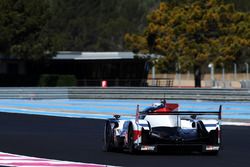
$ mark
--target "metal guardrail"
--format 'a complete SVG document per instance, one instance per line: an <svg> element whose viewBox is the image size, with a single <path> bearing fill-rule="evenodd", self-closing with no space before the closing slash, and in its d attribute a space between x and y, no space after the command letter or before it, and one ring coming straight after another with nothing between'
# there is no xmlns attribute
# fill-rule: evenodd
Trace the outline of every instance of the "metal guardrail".
<svg viewBox="0 0 250 167"><path fill-rule="evenodd" d="M126 99L160 99L164 98L171 99L182 99L205 100L237 100L250 101L250 91L247 89L185 89L167 88L149 87L151 88L146 87L142 88L131 88L117 87L115 88L104 88L106 89L100 88L71 88L69 94L69 98L77 99L78 98L91 98Z"/></svg>
<svg viewBox="0 0 250 167"><path fill-rule="evenodd" d="M104 88L100 87L40 87L42 88L28 87L18 88L2 87L0 90L0 98L3 99L161 99L165 97L167 99L171 99L188 100L186 99L195 100L213 100L236 101L250 101L250 89L223 89L187 88L173 88L151 87L108 87Z"/></svg>
<svg viewBox="0 0 250 167"><path fill-rule="evenodd" d="M18 88L12 87L1 87L0 90L0 99L68 99L68 88L41 87L42 88L36 87L22 87Z"/></svg>

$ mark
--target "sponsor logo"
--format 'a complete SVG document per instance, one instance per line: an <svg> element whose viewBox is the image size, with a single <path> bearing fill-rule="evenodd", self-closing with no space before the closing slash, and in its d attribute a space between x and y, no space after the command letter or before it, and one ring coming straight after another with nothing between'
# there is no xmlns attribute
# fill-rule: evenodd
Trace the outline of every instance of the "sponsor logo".
<svg viewBox="0 0 250 167"><path fill-rule="evenodd" d="M206 151L215 151L219 150L219 146L206 146Z"/></svg>
<svg viewBox="0 0 250 167"><path fill-rule="evenodd" d="M144 151L154 151L155 150L155 146L149 146L143 145L142 147L141 145L141 150Z"/></svg>

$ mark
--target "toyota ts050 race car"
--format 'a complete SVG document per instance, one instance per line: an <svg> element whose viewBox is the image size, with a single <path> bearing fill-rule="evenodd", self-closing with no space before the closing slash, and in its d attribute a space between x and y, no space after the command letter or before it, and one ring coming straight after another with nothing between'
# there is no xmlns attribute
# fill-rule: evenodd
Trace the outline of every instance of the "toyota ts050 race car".
<svg viewBox="0 0 250 167"><path fill-rule="evenodd" d="M140 112L137 105L136 115L135 119L121 119L120 115L114 115L114 118L111 118L105 121L104 131L103 148L105 151L126 150L132 153L139 151L146 151L175 150L186 149L190 151L197 151L208 154L215 155L219 152L221 143L220 123L221 119L221 113L222 107L220 106L218 111L215 112L211 111L207 112L189 111L178 111L179 106L178 104L168 103L164 99L160 103L156 103Z"/></svg>

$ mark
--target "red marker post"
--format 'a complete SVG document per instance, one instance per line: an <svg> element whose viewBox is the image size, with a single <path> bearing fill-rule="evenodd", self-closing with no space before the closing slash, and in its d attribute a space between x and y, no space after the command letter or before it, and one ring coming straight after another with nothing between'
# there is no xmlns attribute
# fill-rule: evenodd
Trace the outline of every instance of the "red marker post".
<svg viewBox="0 0 250 167"><path fill-rule="evenodd" d="M103 80L101 84L102 86L102 88L106 88L107 86L107 81L105 80Z"/></svg>

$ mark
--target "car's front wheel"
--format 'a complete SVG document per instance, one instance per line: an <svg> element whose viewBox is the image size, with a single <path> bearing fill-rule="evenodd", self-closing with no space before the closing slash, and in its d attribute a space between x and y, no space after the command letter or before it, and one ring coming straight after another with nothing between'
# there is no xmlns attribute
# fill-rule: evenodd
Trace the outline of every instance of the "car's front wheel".
<svg viewBox="0 0 250 167"><path fill-rule="evenodd" d="M113 134L111 126L109 121L107 121L105 122L104 131L103 146L103 150L109 152L109 151L113 151Z"/></svg>

